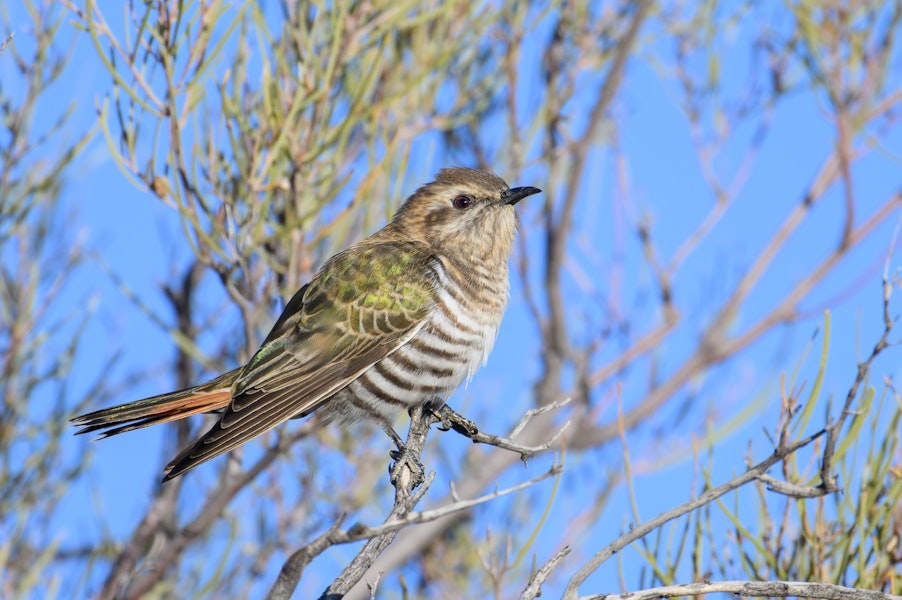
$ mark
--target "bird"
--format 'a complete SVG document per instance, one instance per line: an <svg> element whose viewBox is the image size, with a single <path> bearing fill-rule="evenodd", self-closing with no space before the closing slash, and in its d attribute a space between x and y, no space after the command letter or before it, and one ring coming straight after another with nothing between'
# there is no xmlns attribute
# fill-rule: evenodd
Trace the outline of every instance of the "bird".
<svg viewBox="0 0 902 600"><path fill-rule="evenodd" d="M511 187L499 176L486 170L455 167L440 170L433 181L419 187L381 230L327 259L313 277L295 293L250 361L203 384L72 417L79 434L100 431L99 439L204 413L218 413L218 419L206 433L187 446L164 469L164 483L294 418L302 418L316 411L323 425L334 422L343 425L369 418L379 424L401 448L403 442L391 426L399 411L421 406L436 410L444 405L450 395L488 360L510 295L508 261L515 241L517 222L514 206L521 200L542 191L535 187Z"/></svg>

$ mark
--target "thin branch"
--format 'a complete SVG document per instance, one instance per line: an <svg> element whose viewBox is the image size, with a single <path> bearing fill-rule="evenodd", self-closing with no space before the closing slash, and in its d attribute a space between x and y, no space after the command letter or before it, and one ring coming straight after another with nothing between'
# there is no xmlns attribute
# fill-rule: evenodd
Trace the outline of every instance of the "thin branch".
<svg viewBox="0 0 902 600"><path fill-rule="evenodd" d="M535 572L520 597L523 600L532 600L540 596L542 592L541 587L556 567L564 558L570 554L572 549L569 545L564 547L553 555L542 567Z"/></svg>
<svg viewBox="0 0 902 600"><path fill-rule="evenodd" d="M902 600L902 596L882 593L876 590L850 588L832 584L812 582L776 581L762 582L740 581L724 581L722 582L704 582L666 586L621 594L600 594L582 597L578 600L651 600L682 596L697 596L713 593L728 593L741 597L791 597L833 600Z"/></svg>
<svg viewBox="0 0 902 600"><path fill-rule="evenodd" d="M853 403L858 396L858 389L864 381L872 363L877 356L890 345L889 336L895 323L890 312L890 299L893 287L898 281L896 277L890 278L889 273L889 263L893 254L898 233L898 224L887 254L882 282L883 286L883 309L884 331L866 360L858 364L855 380L849 390L837 423L829 430L824 450L821 471L822 486L836 488L837 486L832 470L832 461L838 434L842 429L846 419L852 413L851 408ZM902 198L902 191L896 195Z"/></svg>
<svg viewBox="0 0 902 600"><path fill-rule="evenodd" d="M821 484L817 486L808 486L782 481L765 474L758 477L758 480L766 484L768 490L780 494L796 499L815 498L825 495L825 486Z"/></svg>
<svg viewBox="0 0 902 600"><path fill-rule="evenodd" d="M9 34L9 35L0 45L0 56L2 56L13 39L15 35L15 30Z"/></svg>
<svg viewBox="0 0 902 600"><path fill-rule="evenodd" d="M562 407L570 403L571 398L567 398L563 400L552 402L537 408L528 410L510 432L509 437L511 439L517 438L529 422L535 417Z"/></svg>

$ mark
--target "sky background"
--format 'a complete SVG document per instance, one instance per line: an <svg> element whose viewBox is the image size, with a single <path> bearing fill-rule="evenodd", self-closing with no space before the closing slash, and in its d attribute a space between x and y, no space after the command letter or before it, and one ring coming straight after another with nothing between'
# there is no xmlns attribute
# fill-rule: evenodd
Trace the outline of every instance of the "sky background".
<svg viewBox="0 0 902 600"><path fill-rule="evenodd" d="M649 518L691 497L693 477L690 432L703 436L707 415L718 438L711 479L718 484L742 469L750 442L757 460L772 450L762 430L773 431L779 409L778 376L800 365L799 381L814 379L821 339L803 362L805 348L823 322L823 307L831 307L833 330L822 404L813 422L821 424L828 396L840 404L853 381L858 358L868 353L882 331L881 276L899 214L885 222L801 303L811 317L770 332L739 357L683 390L653 422L627 435L637 470L634 484L642 518ZM643 216L650 221L658 253L666 262L712 206L712 195L701 174L675 81L655 63L671 56L673 43L663 36L650 42L628 65L623 88L613 108L627 179L627 198L617 196L615 155L602 144L591 152L570 244L565 289L572 299L570 325L588 341L601 325L591 307L616 301L631 314L647 314L647 330L658 323L653 284L631 224ZM187 265L191 256L176 214L149 193L128 183L112 160L102 135L95 135L69 176L58 218L62 243L82 242L91 253L50 311L54 316L93 310L76 356L68 392L77 398L101 376L120 383L106 404L124 402L172 389L174 346L170 337L127 297L111 273L158 314L169 314L161 286ZM679 272L674 284L684 323L650 358L631 367L670 373L679 365L746 269L801 198L836 141L822 96L806 91L783 100L738 197L717 228ZM118 539L130 532L147 507L169 438L162 428L153 428L89 445L82 438L68 441L67 452L91 451L90 473L73 488L54 528L62 545L76 547L109 534ZM531 387L541 371L538 336L521 295L523 281L514 272L510 306L488 365L450 401L453 407L499 433L531 405ZM834 185L781 252L734 325L736 333L764 314L839 242L843 216L841 188ZM73 58L52 92L41 99L35 122L73 106L74 113L66 128L71 139L96 124L96 106L110 90L110 78L86 35L76 35L66 20L59 35L72 40ZM859 223L899 188L902 137L894 130L853 167ZM618 468L622 449L612 444L600 450L570 455L546 528L558 532L571 526L568 516L586 509L581 483ZM749 53L751 28L722 32L722 95L740 97L754 63ZM633 520L625 491L621 487L593 525L580 534L584 553L602 548ZM618 381L625 407L641 400L649 378L636 371L592 391L605 422L616 414ZM442 461L470 444L450 433L434 433L423 463L441 473L422 506L428 507L448 489ZM319 592L359 546L330 549L304 577L296 597ZM439 152L418 153L431 158L412 165L403 189L409 193L447 163ZM720 175L736 173L752 131L740 131L715 164ZM528 236L527 252L540 257L541 240L529 230L538 223L540 204L530 200L517 207ZM7 27L17 31L15 44L29 45L28 18L15 1L8 8ZM589 580L583 590L614 591L620 584L613 561ZM541 457L521 472L506 473L501 488L547 470L552 457ZM627 258L619 298L607 287L616 252ZM512 185L544 185L540 164L517 176L501 173ZM889 352L877 362L875 373L894 378L899 374L899 353ZM524 493L522 503L548 503L552 487L549 480ZM18 82L14 65L0 57L0 81L13 96ZM207 278L201 300L213 308L224 304L222 288ZM475 531L482 531L501 517L490 508L475 511ZM534 547L539 563L557 549L552 535ZM754 416L737 429L728 426L737 413L751 404ZM56 399L37 396L29 410L40 416ZM96 568L89 582L66 578L66 586L96 585L106 572ZM618 355L616 337L599 354L598 365ZM388 497L364 517L375 523L388 505ZM281 564L273 561L264 580L267 587ZM627 565L640 562L629 550L621 558ZM900 265L897 253L889 258L890 273ZM427 136L422 142L424 150L439 147ZM595 94L592 82L586 82L585 99ZM235 510L250 499L245 495L234 500ZM898 56L891 77L899 84ZM196 476L212 478L213 468ZM525 50L522 61L536 60Z"/></svg>

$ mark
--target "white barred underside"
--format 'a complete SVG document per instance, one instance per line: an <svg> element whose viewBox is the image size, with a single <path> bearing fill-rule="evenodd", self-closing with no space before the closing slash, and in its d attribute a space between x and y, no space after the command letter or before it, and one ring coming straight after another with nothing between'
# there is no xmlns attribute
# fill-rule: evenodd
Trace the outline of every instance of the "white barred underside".
<svg viewBox="0 0 902 600"><path fill-rule="evenodd" d="M435 266L436 294L435 304L425 324L411 340L366 371L354 381L334 395L320 411L325 419L348 423L363 418L375 418L384 424L392 422L398 411L424 404L439 408L464 380L468 381L487 358L493 346L507 301L508 283L506 264L500 273L477 268L467 273L467 281L457 281L438 261Z"/></svg>

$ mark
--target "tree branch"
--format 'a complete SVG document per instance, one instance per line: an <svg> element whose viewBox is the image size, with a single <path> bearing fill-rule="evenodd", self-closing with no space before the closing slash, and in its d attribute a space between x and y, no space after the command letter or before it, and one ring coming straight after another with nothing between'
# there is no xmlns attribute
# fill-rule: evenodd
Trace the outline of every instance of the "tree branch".
<svg viewBox="0 0 902 600"><path fill-rule="evenodd" d="M832 584L813 582L775 581L763 582L739 581L722 581L672 585L621 594L599 594L582 597L578 600L651 600L682 596L697 596L713 593L728 593L741 597L792 597L831 600L902 600L902 596L887 594L874 590L850 588Z"/></svg>

